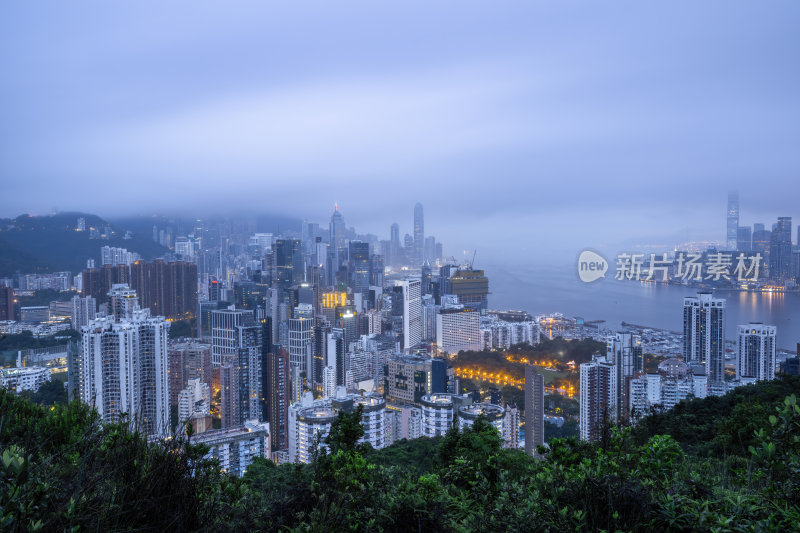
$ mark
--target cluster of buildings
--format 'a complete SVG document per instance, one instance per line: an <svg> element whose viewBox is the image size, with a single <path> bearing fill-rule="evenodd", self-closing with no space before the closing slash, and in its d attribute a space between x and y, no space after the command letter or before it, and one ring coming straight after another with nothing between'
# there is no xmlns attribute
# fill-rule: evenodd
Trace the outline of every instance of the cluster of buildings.
<svg viewBox="0 0 800 533"><path fill-rule="evenodd" d="M241 475L256 456L300 462L309 460L313 443L323 439L338 412L363 407L364 441L379 449L401 439L441 435L454 424L469 427L480 414L489 420L509 447L520 446L520 409L500 404L499 395L487 404L473 394L462 395L447 357L462 351L484 349L488 330L490 346L503 347L506 343L535 342L539 334L534 322L487 315L489 282L483 271L443 260L441 243L425 235L422 205L414 208L413 234L400 241L399 225L393 223L388 241L347 228L337 205L325 232L318 224L305 222L299 234L291 232L276 236L244 227L154 228L154 239L173 249L165 258L148 261L123 248L102 246L99 265L90 259L85 270L71 281L80 294L46 312L81 332L80 350L67 356L69 394L95 407L106 423L126 423L155 439L186 431L194 442L204 442L226 471ZM18 315L13 288L0 286L0 317ZM169 332L177 320L194 319L190 336L170 339ZM543 442L543 427L528 434L531 450ZM15 378L19 390L28 386L28 378ZM544 395L542 383L530 393ZM538 399L534 409L542 409L543 399ZM8 371L8 380L22 373Z"/></svg>
<svg viewBox="0 0 800 533"><path fill-rule="evenodd" d="M740 214L738 193L730 192L728 198L728 206L726 214L726 235L725 250L747 253L760 253L765 260L763 269L760 274L762 278L781 283L790 282L791 287L800 277L800 225L797 229L797 247L793 247L792 238L792 217L778 217L777 222L773 223L769 229L762 223L756 223L751 226L739 225Z"/></svg>
<svg viewBox="0 0 800 533"><path fill-rule="evenodd" d="M710 292L700 292L696 296L684 298L683 308L683 359L669 358L659 364L657 373L645 373L643 365L642 340L638 335L630 333L617 333L608 343L605 355L594 355L592 362L580 364L580 437L585 440L596 440L604 423L625 420L633 421L654 411L670 409L682 400L690 397L701 398L711 395L723 395L734 387L774 378L777 370L776 349L776 327L759 323L738 325L737 333L735 376L726 376L725 359L725 317L726 299L714 297Z"/></svg>

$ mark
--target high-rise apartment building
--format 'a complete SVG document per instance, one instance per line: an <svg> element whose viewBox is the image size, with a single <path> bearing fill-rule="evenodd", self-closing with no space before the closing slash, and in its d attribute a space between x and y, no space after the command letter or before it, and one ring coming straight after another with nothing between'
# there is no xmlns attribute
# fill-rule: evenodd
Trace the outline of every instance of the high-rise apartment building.
<svg viewBox="0 0 800 533"><path fill-rule="evenodd" d="M142 307L150 308L152 312L174 320L193 318L197 312L197 297L198 281L197 264L182 261L167 262L159 259L151 262L137 261L130 266L130 287L138 292Z"/></svg>
<svg viewBox="0 0 800 533"><path fill-rule="evenodd" d="M287 450L289 445L289 430L288 411L291 395L289 354L285 350L279 349L267 354L268 402L269 419L273 450Z"/></svg>
<svg viewBox="0 0 800 533"><path fill-rule="evenodd" d="M252 310L244 310L231 307L227 309L213 310L211 316L212 358L212 362L215 366L221 364L223 355L228 354L237 354L239 346L238 332L237 327L245 325L250 325L254 323L254 315Z"/></svg>
<svg viewBox="0 0 800 533"><path fill-rule="evenodd" d="M745 325L738 325L737 330L738 341L737 358L737 378L743 381L750 382L775 379L776 365L776 327L759 323L752 323Z"/></svg>
<svg viewBox="0 0 800 533"><path fill-rule="evenodd" d="M726 300L722 298L714 298L710 292L699 292L697 296L684 298L683 315L683 358L686 363L703 363L706 367L709 385L722 385L725 381L724 367L725 339L725 316Z"/></svg>
<svg viewBox="0 0 800 533"><path fill-rule="evenodd" d="M71 299L71 321L72 329L79 331L84 326L88 325L90 321L96 319L97 309L97 302L92 296L81 297L77 295ZM0 301L3 299L0 295Z"/></svg>
<svg viewBox="0 0 800 533"><path fill-rule="evenodd" d="M607 361L604 357L594 356L592 362L580 364L580 407L579 432L581 440L594 441L600 438L602 426L605 422L615 423L617 410L616 401L616 369L613 362Z"/></svg>
<svg viewBox="0 0 800 533"><path fill-rule="evenodd" d="M79 388L84 402L95 407L104 421L119 422L126 414L129 421L144 433L165 436L170 430L169 411L169 391L167 345L168 322L162 317L151 316L149 310L130 306L117 306L126 313L94 319L82 328L81 384ZM118 294L110 297L119 297L124 292L121 287L117 287ZM125 298L128 303L135 302L135 298Z"/></svg>
<svg viewBox="0 0 800 533"><path fill-rule="evenodd" d="M630 380L643 370L643 355L641 339L638 335L627 333L616 333L615 337L607 342L606 360L614 363L617 377L616 392L617 419L621 420L627 418L629 414L629 396Z"/></svg>
<svg viewBox="0 0 800 533"><path fill-rule="evenodd" d="M462 306L441 308L436 315L436 344L442 352L448 354L455 354L463 350L479 351L482 347L480 327L480 317L478 311Z"/></svg>
<svg viewBox="0 0 800 533"><path fill-rule="evenodd" d="M525 368L525 431L525 452L530 455L533 455L537 447L544 444L544 378L536 369L533 365L526 365Z"/></svg>

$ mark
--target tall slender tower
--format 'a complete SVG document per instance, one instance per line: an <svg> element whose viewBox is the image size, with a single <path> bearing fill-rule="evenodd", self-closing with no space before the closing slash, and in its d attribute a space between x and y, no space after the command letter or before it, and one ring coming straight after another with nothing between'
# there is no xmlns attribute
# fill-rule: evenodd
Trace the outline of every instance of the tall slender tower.
<svg viewBox="0 0 800 533"><path fill-rule="evenodd" d="M739 221L739 201L738 194L735 190L728 193L727 223L726 228L726 250L733 251L737 250L737 236Z"/></svg>
<svg viewBox="0 0 800 533"><path fill-rule="evenodd" d="M725 383L724 369L725 315L726 300L722 298L714 298L710 292L699 292L697 296L684 298L684 314L683 318L684 334L684 363L704 363L706 368L709 384L720 385Z"/></svg>
<svg viewBox="0 0 800 533"><path fill-rule="evenodd" d="M525 452L530 455L533 455L537 446L544 444L544 379L542 375L538 373L533 365L525 365L525 417L526 421L525 434Z"/></svg>
<svg viewBox="0 0 800 533"><path fill-rule="evenodd" d="M414 211L414 263L414 267L420 266L424 259L424 222L423 207L420 202L415 204Z"/></svg>
<svg viewBox="0 0 800 533"><path fill-rule="evenodd" d="M629 394L630 382L635 375L643 370L643 356L641 338L637 335L629 333L618 332L615 337L607 342L607 355L606 359L615 365L617 378L616 387L617 420L621 420L628 417L630 409L629 400Z"/></svg>
<svg viewBox="0 0 800 533"><path fill-rule="evenodd" d="M338 204L335 204L335 209L333 214L332 214L329 228L330 232L330 241L331 247L333 247L337 250L344 247L346 229L343 215L338 210Z"/></svg>

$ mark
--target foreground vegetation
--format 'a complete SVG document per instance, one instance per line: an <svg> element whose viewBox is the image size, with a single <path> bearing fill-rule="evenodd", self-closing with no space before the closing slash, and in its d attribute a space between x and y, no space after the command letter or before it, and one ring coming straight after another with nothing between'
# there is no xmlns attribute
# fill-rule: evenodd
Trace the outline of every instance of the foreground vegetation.
<svg viewBox="0 0 800 533"><path fill-rule="evenodd" d="M570 439L554 440L543 461L535 460L516 450L503 450L497 433L482 419L469 431L452 431L442 438L403 441L379 452L357 443L362 433L359 412L340 415L313 465L277 465L258 459L240 481L221 474L215 462L203 460L204 448L176 439L165 445L150 444L121 425L100 425L95 414L83 405L40 406L0 390L0 506L0 530L109 531L267 530L304 531L653 531L795 531L800 523L800 433L799 378L787 377L737 390L723 398L687 401L671 413L649 417L635 428L608 428L601 443L589 444ZM704 446L699 440L716 431L723 436Z"/></svg>

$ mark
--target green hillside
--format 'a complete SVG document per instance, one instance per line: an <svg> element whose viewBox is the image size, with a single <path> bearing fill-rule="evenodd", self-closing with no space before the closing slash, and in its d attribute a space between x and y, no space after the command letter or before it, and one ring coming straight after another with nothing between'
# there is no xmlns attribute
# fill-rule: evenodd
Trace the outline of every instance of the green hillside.
<svg viewBox="0 0 800 533"><path fill-rule="evenodd" d="M44 406L0 390L0 531L384 531L431 532L506 531L667 531L684 532L797 531L800 520L800 377L786 378L746 387L719 399L694 400L667 418L656 415L639 428L610 428L602 442L590 444L570 439L553 441L542 461L503 447L495 428L480 417L468 431L452 430L440 438L403 441L379 452L357 442L363 433L360 410L339 415L324 442L330 451L321 451L313 464L275 464L259 458L250 466L242 480L224 475L216 462L203 459L206 449L176 438L157 445L119 425L103 425L85 404ZM709 456L695 452L690 436L693 430L705 436L708 427L731 427L743 420L751 420L749 444ZM31 397L41 404L60 395L50 394ZM675 432L677 424L683 426L676 439L665 433Z"/></svg>
<svg viewBox="0 0 800 533"><path fill-rule="evenodd" d="M13 276L16 272L25 273L44 273L67 270L76 273L85 268L87 259L92 258L99 262L101 246L123 247L140 254L147 260L162 255L167 249L152 241L150 234L134 233L131 239L124 239L126 228L112 225L95 215L79 213L59 213L54 215L40 216L22 215L14 219L0 219L0 277ZM112 226L113 232L109 239L89 239L90 227L98 228L102 232L106 226ZM87 230L82 232L76 231L78 217L85 217Z"/></svg>

